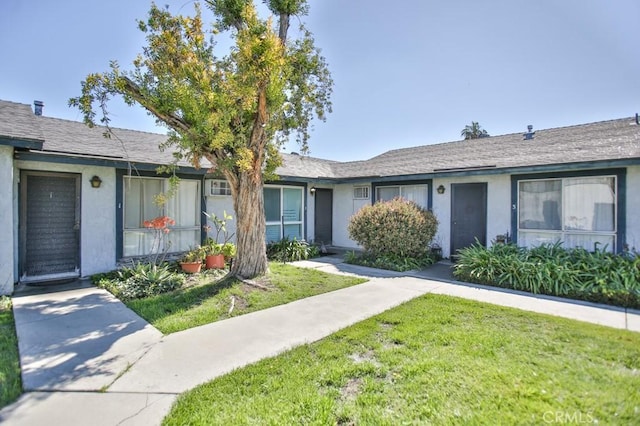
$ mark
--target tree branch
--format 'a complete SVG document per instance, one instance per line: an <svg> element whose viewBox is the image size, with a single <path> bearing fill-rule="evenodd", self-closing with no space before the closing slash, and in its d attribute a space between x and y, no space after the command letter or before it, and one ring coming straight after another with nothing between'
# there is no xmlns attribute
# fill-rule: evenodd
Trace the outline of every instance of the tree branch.
<svg viewBox="0 0 640 426"><path fill-rule="evenodd" d="M281 13L279 19L279 39L280 39L283 46L286 44L287 35L290 23L290 14L286 13Z"/></svg>
<svg viewBox="0 0 640 426"><path fill-rule="evenodd" d="M139 86L127 77L121 77L125 84L125 89L130 96L146 109L159 119L175 129L186 132L190 131L191 126L175 114L161 112L157 107L144 96Z"/></svg>

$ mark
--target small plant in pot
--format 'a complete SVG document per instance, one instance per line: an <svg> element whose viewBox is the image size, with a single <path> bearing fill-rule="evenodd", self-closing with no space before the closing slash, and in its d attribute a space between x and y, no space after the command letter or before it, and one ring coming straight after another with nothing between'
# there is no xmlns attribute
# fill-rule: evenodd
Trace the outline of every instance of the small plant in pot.
<svg viewBox="0 0 640 426"><path fill-rule="evenodd" d="M216 268L225 268L225 261L235 256L235 245L230 241L234 234L230 235L226 228L227 221L233 220L232 216L227 214L225 210L221 219L212 213L202 212L207 217L207 221L213 225L206 225L205 228L208 234L211 231L215 231L215 238L208 237L205 242L205 246L207 249L205 267L209 269Z"/></svg>
<svg viewBox="0 0 640 426"><path fill-rule="evenodd" d="M183 271L189 273L196 273L200 272L202 265L204 259L206 254L205 248L199 246L194 248L193 248L184 254L180 260L180 264Z"/></svg>
<svg viewBox="0 0 640 426"><path fill-rule="evenodd" d="M225 266L225 258L224 254L222 250L224 244L219 244L212 239L208 238L205 242L205 267L208 269L223 269Z"/></svg>

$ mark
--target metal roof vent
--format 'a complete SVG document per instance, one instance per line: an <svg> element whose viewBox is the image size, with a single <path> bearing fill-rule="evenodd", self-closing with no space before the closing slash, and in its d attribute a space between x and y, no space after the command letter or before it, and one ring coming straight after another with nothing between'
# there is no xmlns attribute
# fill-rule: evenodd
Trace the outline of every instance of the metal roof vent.
<svg viewBox="0 0 640 426"><path fill-rule="evenodd" d="M34 100L34 114L38 116L41 116L43 112L44 103L43 102L38 100Z"/></svg>
<svg viewBox="0 0 640 426"><path fill-rule="evenodd" d="M527 132L523 134L523 139L526 140L531 140L534 138L535 132L533 131L533 127L532 125L528 125L527 127L528 131Z"/></svg>

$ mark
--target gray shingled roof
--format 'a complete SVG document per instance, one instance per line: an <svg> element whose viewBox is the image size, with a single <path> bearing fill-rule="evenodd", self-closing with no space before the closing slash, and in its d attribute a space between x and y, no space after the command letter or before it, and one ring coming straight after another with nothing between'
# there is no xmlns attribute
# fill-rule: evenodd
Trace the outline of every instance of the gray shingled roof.
<svg viewBox="0 0 640 426"><path fill-rule="evenodd" d="M30 105L23 104L0 100L0 137L15 139L26 141L43 141L44 139L42 132L39 127L35 122L36 118L31 109Z"/></svg>
<svg viewBox="0 0 640 426"><path fill-rule="evenodd" d="M283 165L276 171L279 175L288 177L309 178L345 179L378 176L397 176L434 174L473 169L498 169L610 160L640 159L640 127L633 118L622 119L537 131L533 140L524 140L521 133L392 150L367 160L351 162L339 162L283 153ZM110 139L103 138L104 127L89 128L82 123L43 116L34 116L29 105L0 101L0 137L15 139L44 141L42 151L53 154L94 157L148 164L168 164L173 158L170 151L161 152L157 146L167 139L165 135L122 129L114 129L115 136Z"/></svg>
<svg viewBox="0 0 640 426"><path fill-rule="evenodd" d="M90 128L83 123L61 119L39 116L37 120L45 136L45 142L43 146L43 151L47 152L74 155L82 155L141 163L164 164L170 163L173 158L170 151L161 152L157 146L167 139L166 135L116 128L112 129L113 134L110 139L104 137L105 128L100 126Z"/></svg>
<svg viewBox="0 0 640 426"><path fill-rule="evenodd" d="M339 163L335 161L320 159L312 157L295 154L286 154L282 153L283 162L282 166L277 169L277 173L281 176L313 178L330 178L334 176L332 168Z"/></svg>
<svg viewBox="0 0 640 426"><path fill-rule="evenodd" d="M533 140L523 140L522 133L399 149L389 151L365 161L339 163L332 167L336 178L349 178L361 176L393 176L438 173L463 169L484 168L508 168L597 161L606 160L640 159L640 125L636 125L635 118L620 119L546 130L536 130Z"/></svg>

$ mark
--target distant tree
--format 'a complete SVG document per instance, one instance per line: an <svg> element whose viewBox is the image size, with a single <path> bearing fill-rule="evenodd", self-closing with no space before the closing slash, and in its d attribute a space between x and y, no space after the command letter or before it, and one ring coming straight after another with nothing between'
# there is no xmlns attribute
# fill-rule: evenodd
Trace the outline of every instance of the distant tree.
<svg viewBox="0 0 640 426"><path fill-rule="evenodd" d="M295 38L287 38L291 16L302 16L308 13L307 0L263 0L273 16L266 19L259 17L253 0L205 0L206 5L216 17L216 22L208 26L203 26L200 4L195 4L195 17L174 15L152 3L147 20L138 22L139 29L146 34L146 46L134 61L132 71L122 71L116 62L112 62L108 72L90 74L82 83L81 96L69 100L69 104L79 108L87 124L93 127L97 110L101 115L101 122L108 126L109 118L106 105L112 96L121 95L127 104L139 104L170 130L166 146L176 146L178 158L185 158L198 168L203 157L229 181L236 215L237 254L230 272L246 279L267 273L263 187L265 176L270 179L281 160L278 151L291 133L296 133L303 152L307 152L308 130L314 116L324 120L326 113L331 111L330 97L333 83L326 62L315 47L312 35L301 24ZM217 52L216 40L226 32L234 44L229 52Z"/></svg>
<svg viewBox="0 0 640 426"><path fill-rule="evenodd" d="M470 139L477 139L486 137L490 136L486 130L482 129L478 122L471 121L471 125L466 125L464 129L462 130L460 134L465 140Z"/></svg>

